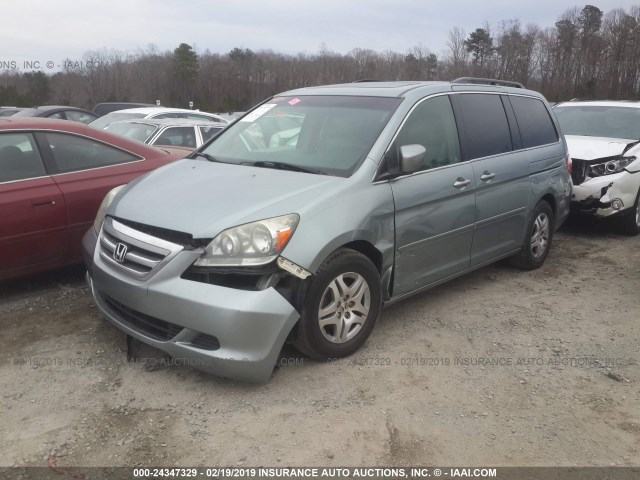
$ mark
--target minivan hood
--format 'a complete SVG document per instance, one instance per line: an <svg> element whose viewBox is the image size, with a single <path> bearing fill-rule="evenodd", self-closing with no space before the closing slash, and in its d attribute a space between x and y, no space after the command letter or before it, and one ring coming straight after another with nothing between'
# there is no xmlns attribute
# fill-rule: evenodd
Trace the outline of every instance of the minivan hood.
<svg viewBox="0 0 640 480"><path fill-rule="evenodd" d="M638 140L621 139L600 137L566 135L565 137L568 147L570 156L576 159L589 160L617 156L623 154L628 147L638 142Z"/></svg>
<svg viewBox="0 0 640 480"><path fill-rule="evenodd" d="M300 213L299 208L314 202L330 193L332 185L347 182L345 178L273 169L218 163L195 159L184 159L165 166L131 183L116 198L108 210L109 215L139 223L191 234L195 238L213 238L224 229L254 221L292 213Z"/></svg>

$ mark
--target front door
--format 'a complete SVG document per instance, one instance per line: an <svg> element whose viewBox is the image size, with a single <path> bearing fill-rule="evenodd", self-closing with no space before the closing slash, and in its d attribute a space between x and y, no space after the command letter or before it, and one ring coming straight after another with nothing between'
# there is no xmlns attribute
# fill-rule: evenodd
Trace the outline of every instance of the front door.
<svg viewBox="0 0 640 480"><path fill-rule="evenodd" d="M476 183L471 165L467 162L462 162L457 129L449 97L445 95L425 99L413 109L402 126L387 155L398 155L400 146L418 144L424 146L426 150L423 167L416 173L395 179L391 183L395 203L396 249L393 296L402 295L455 274L467 268L469 263L475 216L475 193Z"/></svg>

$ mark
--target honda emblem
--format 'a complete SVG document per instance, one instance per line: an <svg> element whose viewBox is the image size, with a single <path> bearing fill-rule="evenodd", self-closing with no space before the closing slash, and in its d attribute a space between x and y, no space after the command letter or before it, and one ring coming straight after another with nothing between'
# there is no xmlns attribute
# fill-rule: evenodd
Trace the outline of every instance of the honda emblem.
<svg viewBox="0 0 640 480"><path fill-rule="evenodd" d="M115 248L113 254L113 259L119 263L122 263L125 259L128 249L127 245L126 245L122 243L118 243Z"/></svg>

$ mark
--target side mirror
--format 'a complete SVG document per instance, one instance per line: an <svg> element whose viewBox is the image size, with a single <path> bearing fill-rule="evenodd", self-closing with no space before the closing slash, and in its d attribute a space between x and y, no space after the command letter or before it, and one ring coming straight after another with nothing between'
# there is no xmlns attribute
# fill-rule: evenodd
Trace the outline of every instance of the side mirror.
<svg viewBox="0 0 640 480"><path fill-rule="evenodd" d="M400 171L403 173L412 173L420 170L424 166L423 162L426 154L426 149L423 145L415 144L405 145L400 147Z"/></svg>

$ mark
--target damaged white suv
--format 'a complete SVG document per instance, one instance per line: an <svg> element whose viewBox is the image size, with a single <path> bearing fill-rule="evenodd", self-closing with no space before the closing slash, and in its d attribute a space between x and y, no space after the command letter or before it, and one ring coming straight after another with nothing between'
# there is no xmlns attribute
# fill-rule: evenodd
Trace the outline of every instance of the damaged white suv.
<svg viewBox="0 0 640 480"><path fill-rule="evenodd" d="M626 233L636 236L640 231L640 103L627 101L573 101L556 105L554 109L566 139L570 155L573 159L572 176L574 185L571 206L574 213L593 215L598 218L617 217Z"/></svg>

